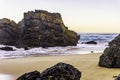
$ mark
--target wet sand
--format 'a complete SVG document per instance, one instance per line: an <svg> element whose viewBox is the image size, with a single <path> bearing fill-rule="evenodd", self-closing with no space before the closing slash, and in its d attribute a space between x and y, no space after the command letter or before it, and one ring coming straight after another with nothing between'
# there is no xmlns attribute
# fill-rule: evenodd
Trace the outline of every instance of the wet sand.
<svg viewBox="0 0 120 80"><path fill-rule="evenodd" d="M13 59L4 59L0 60L0 73L3 74L8 74L14 76L13 78L15 79L22 74L26 72L28 72L32 71L37 70L41 72L47 68L48 68L54 65L59 62L63 62L68 63L79 69L82 73L82 75L81 80L114 80L113 76L115 76L119 74L120 74L120 69L114 68L115 69L100 67L98 66L99 58L99 57L101 54L96 53L98 54L87 54L71 55L64 55L48 56L32 57L23 58ZM12 79L5 79L8 80L14 80Z"/></svg>

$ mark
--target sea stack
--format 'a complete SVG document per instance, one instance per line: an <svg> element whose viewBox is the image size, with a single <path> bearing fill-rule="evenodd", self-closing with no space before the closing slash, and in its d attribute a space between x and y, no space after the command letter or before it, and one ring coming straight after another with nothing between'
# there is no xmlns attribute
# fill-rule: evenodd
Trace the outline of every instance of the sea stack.
<svg viewBox="0 0 120 80"><path fill-rule="evenodd" d="M60 13L51 13L47 11L41 10L36 10L34 11L29 11L26 13L24 13L24 17L23 20L18 23L18 24L16 23L12 20L6 18L0 19L0 44L16 46L17 47L25 47L23 48L32 47L47 47L64 46L76 46L77 43L79 39L79 35L77 35L77 33L73 31L69 30L68 29L64 24L61 16Z"/></svg>
<svg viewBox="0 0 120 80"><path fill-rule="evenodd" d="M41 10L37 10L33 11L29 11L26 13L24 13L24 18L20 23L19 21L20 35L20 45L22 42L23 46L32 47L40 47L38 46L46 47L63 46L76 46L77 43L79 39L79 37L76 32L69 30L68 29L64 24L61 16L60 13L51 13L47 11Z"/></svg>
<svg viewBox="0 0 120 80"><path fill-rule="evenodd" d="M99 65L100 66L111 68L120 68L120 33L116 38L115 36L115 40L114 38L110 43L109 41L109 47L107 47L104 51L104 53L100 56Z"/></svg>

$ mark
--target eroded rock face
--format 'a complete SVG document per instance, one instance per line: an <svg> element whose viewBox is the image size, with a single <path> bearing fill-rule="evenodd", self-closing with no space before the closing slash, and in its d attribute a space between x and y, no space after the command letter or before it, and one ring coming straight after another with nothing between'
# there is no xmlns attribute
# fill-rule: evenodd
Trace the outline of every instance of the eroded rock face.
<svg viewBox="0 0 120 80"><path fill-rule="evenodd" d="M50 13L46 11L40 10L36 10L34 11L30 11L26 13L24 13L24 18L19 24L19 26L21 30L20 32L21 40L24 46L25 45L29 47L37 47L39 46L46 47L63 46L75 46L77 43L79 39L79 37L76 32L68 30L68 29L64 24L62 20L61 15L58 13Z"/></svg>
<svg viewBox="0 0 120 80"><path fill-rule="evenodd" d="M18 28L17 24L13 21L9 19L5 18L1 19L0 20L0 44L9 45L15 45L16 40L18 39L18 33L17 35L18 29Z"/></svg>
<svg viewBox="0 0 120 80"><path fill-rule="evenodd" d="M114 39L110 42L109 43L109 47L105 49L103 54L100 56L99 65L100 66L112 68L120 68L120 35L116 36L118 37L114 37L116 38Z"/></svg>
<svg viewBox="0 0 120 80"><path fill-rule="evenodd" d="M80 80L81 76L81 72L77 69L72 66L72 65L64 63L59 63L55 65L54 66L49 68L45 70L40 74L38 71L34 71L32 72L26 73L19 77L17 80Z"/></svg>

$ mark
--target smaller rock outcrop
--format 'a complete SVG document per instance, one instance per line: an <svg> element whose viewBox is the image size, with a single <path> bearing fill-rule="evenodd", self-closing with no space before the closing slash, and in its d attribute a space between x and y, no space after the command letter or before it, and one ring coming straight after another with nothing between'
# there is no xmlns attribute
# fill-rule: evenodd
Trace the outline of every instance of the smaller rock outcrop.
<svg viewBox="0 0 120 80"><path fill-rule="evenodd" d="M85 44L95 44L96 46L97 42L93 41L87 41L89 42L85 42Z"/></svg>
<svg viewBox="0 0 120 80"><path fill-rule="evenodd" d="M18 29L17 23L16 23L12 20L5 18L2 19L0 19L0 44L9 45L15 45L16 42L18 38L18 33L17 35Z"/></svg>
<svg viewBox="0 0 120 80"><path fill-rule="evenodd" d="M120 68L120 35L116 36L118 37L114 37L116 38L114 39L110 42L109 43L109 47L107 47L104 51L104 53L100 56L99 65L100 66L111 68Z"/></svg>
<svg viewBox="0 0 120 80"><path fill-rule="evenodd" d="M11 47L1 47L0 50L11 51L16 51Z"/></svg>
<svg viewBox="0 0 120 80"><path fill-rule="evenodd" d="M36 71L31 72L27 73L24 74L17 79L15 80L80 80L81 76L81 72L77 69L72 66L72 65L64 63L59 63L55 65L54 66L49 68L45 70L40 74L40 72Z"/></svg>

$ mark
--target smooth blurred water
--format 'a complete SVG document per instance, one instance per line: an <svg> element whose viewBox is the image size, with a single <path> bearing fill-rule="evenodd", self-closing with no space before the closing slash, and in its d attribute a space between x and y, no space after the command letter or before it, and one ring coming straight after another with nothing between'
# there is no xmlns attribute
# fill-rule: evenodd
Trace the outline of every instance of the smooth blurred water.
<svg viewBox="0 0 120 80"><path fill-rule="evenodd" d="M119 34L117 33L78 33L80 34L80 38L79 42L83 42L94 41L100 44L108 43L109 42L113 39Z"/></svg>
<svg viewBox="0 0 120 80"><path fill-rule="evenodd" d="M74 46L60 47L52 47L44 48L40 47L34 48L27 50L25 50L22 48L19 49L13 46L10 46L16 51L6 51L0 50L0 59L7 58L12 58L25 57L32 56L47 55L64 55L79 54L88 54L92 52L95 53L103 52L106 47L108 47L108 42L115 38L118 34L111 34L113 33L106 34L102 33L104 34L94 33L81 33L80 35L80 39L77 45L78 46ZM95 41L99 44L96 45L92 44L81 44L82 42L86 42L88 41ZM3 47L7 45L5 45L0 45L0 47Z"/></svg>

